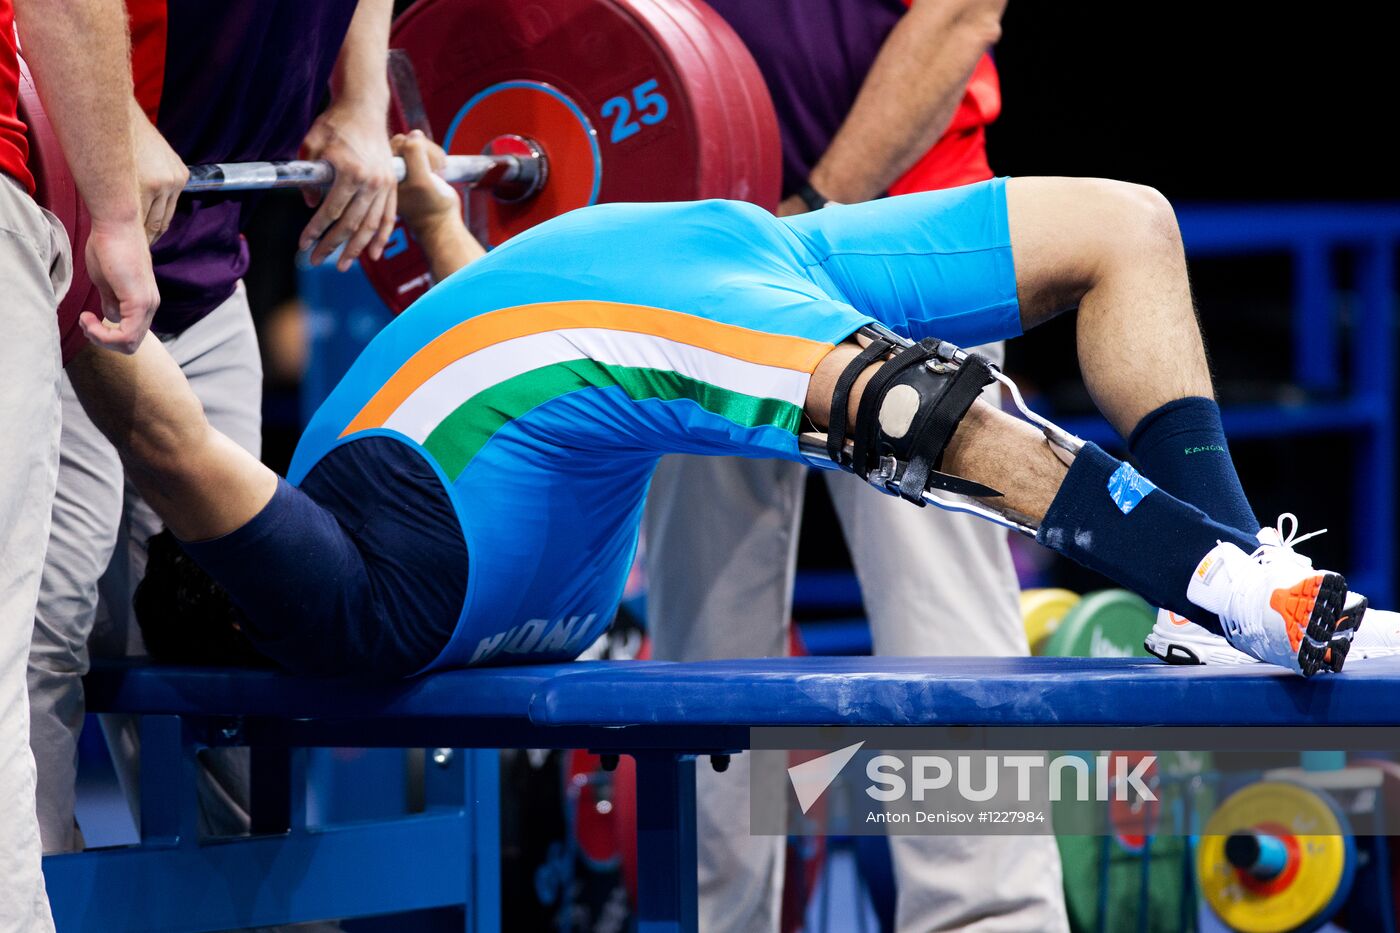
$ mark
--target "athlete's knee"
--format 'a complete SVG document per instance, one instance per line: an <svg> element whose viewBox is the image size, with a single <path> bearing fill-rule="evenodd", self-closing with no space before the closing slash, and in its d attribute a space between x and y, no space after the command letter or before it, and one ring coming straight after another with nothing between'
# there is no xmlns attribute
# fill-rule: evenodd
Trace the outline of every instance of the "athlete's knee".
<svg viewBox="0 0 1400 933"><path fill-rule="evenodd" d="M1086 181L1086 197L1098 222L1100 235L1097 239L1107 264L1138 263L1158 257L1175 258L1182 254L1181 237L1174 209L1165 196L1152 187L1119 181L1094 179Z"/></svg>
<svg viewBox="0 0 1400 933"><path fill-rule="evenodd" d="M1009 223L1017 256L1017 282L1026 324L1033 325L1052 315L1079 305L1088 293L1102 284L1173 265L1184 271L1183 249L1174 211L1166 198L1153 188L1114 180L1090 178L1012 178L1007 185Z"/></svg>

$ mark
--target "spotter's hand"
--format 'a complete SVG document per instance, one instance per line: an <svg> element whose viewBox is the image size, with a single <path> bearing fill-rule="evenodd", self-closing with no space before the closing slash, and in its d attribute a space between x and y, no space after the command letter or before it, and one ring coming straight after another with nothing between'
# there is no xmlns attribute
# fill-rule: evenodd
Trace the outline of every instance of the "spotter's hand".
<svg viewBox="0 0 1400 933"><path fill-rule="evenodd" d="M397 194L388 139L385 133L383 113L374 114L351 107L333 104L314 123L301 146L301 158L326 160L332 164L337 175L329 191L309 188L303 191L308 204L318 208L301 235L300 249L312 248L311 262L318 265L344 244L337 267L346 272L363 251L376 260L381 256L395 223Z"/></svg>
<svg viewBox="0 0 1400 933"><path fill-rule="evenodd" d="M159 131L149 121L143 112L137 112L132 120L141 207L148 242L153 246L170 226L178 199L189 176L189 171L183 160L176 154Z"/></svg>
<svg viewBox="0 0 1400 933"><path fill-rule="evenodd" d="M148 331L151 320L159 304L159 295L153 272L147 235L140 222L133 218L130 222L107 224L94 221L85 248L87 272L101 299L101 318L91 310L84 310L79 317L80 325L89 341L100 346L128 354L135 352Z"/></svg>

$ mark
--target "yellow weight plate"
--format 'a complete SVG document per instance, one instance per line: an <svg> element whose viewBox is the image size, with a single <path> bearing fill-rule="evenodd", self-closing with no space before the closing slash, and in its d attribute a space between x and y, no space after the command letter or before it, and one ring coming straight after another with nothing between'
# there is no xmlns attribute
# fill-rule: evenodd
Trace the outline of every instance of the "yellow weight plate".
<svg viewBox="0 0 1400 933"><path fill-rule="evenodd" d="M1312 925L1339 908L1353 877L1356 848L1338 810L1326 797L1300 785L1273 781L1250 784L1230 796L1213 812L1204 829L1197 852L1197 868L1201 892L1213 911L1229 928L1247 933L1283 933ZM1225 842L1232 833L1256 831L1289 838L1289 847L1293 850L1289 866L1274 882L1258 883L1230 863L1225 854Z"/></svg>
<svg viewBox="0 0 1400 933"><path fill-rule="evenodd" d="M1080 601L1080 596L1072 591L1056 588L1022 590L1020 595L1021 615L1032 655L1040 655L1045 644L1067 614Z"/></svg>

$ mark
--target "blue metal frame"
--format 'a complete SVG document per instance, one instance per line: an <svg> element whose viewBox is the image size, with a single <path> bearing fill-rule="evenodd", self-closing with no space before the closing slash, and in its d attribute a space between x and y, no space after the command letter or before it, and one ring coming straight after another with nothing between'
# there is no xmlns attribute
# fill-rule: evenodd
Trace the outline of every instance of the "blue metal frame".
<svg viewBox="0 0 1400 933"><path fill-rule="evenodd" d="M212 732L222 744L242 744L240 726L181 715L145 715L141 723L141 843L44 858L44 869L56 926L60 933L75 931L223 930L324 919L369 916L463 904L469 933L500 930L499 789L497 754L489 749L457 753L450 771L429 768L425 776L425 812L402 818L320 828L306 825L306 748L254 747L252 812L253 836L199 839L198 753Z"/></svg>
<svg viewBox="0 0 1400 933"><path fill-rule="evenodd" d="M115 665L99 667L85 680L91 710L143 715L143 804L141 845L45 858L48 886L60 931L202 930L387 913L451 904L466 904L468 931L500 929L498 774L495 751L469 752L461 770L429 771L428 810L420 816L324 829L306 827L304 797L297 792L300 749L314 747L584 748L637 758L639 928L650 933L696 930L695 759L750 748L751 728L778 726L1002 726L994 747L1085 748L1084 728L1092 728L1095 747L1115 744L1105 727L1185 727L1157 735L1184 748L1217 727L1242 726L1273 748L1400 748L1400 712L1392 701L1400 675L1400 658L1372 661L1356 670L1308 681L1267 666L1173 667L1136 659L992 658L780 658L720 662L597 662L455 671L389 684L295 678L270 672ZM195 757L202 746L244 743L263 753L268 772L285 774L287 793L261 792L267 812L253 815L262 836L202 841L196 838ZM990 743L991 732L977 729L959 732Z"/></svg>
<svg viewBox="0 0 1400 933"><path fill-rule="evenodd" d="M662 751L636 753L638 882L637 933L667 933L697 929L698 915L695 786L695 758Z"/></svg>

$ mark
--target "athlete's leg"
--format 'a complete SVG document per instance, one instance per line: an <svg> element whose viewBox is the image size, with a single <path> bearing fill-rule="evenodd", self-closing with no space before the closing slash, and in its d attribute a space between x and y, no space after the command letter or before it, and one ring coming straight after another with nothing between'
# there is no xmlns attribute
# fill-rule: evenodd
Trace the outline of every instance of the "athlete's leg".
<svg viewBox="0 0 1400 933"><path fill-rule="evenodd" d="M1076 333L1079 360L1084 382L1100 411L1125 438L1149 412L1176 398L1212 395L1211 379L1189 289L1183 248L1171 205L1153 189L1115 181L1062 178L1016 178L1007 181L1007 204L1022 324L1026 331L1065 311L1077 308Z"/></svg>
<svg viewBox="0 0 1400 933"><path fill-rule="evenodd" d="M1138 464L1160 487L1201 508L1218 521L1252 534L1259 529L1229 458L1191 297L1182 247L1171 205L1152 189L1115 181L1065 178L1019 178L815 212L785 221L818 259L821 268L850 303L908 338L935 337L964 347L1019 334L1070 308L1078 308L1078 355L1085 382L1101 411L1126 439Z"/></svg>
<svg viewBox="0 0 1400 933"><path fill-rule="evenodd" d="M864 366L848 397L846 418L857 436L877 434L880 456L871 455L864 469L915 437L913 448L948 474L1001 490L1002 496L983 500L1037 531L1036 540L1132 589L1155 604L1183 615L1222 614L1236 646L1260 658L1311 674L1326 664L1339 669L1365 605L1344 606L1345 582L1339 575L1314 572L1310 565L1263 549L1254 562L1255 538L1213 521L1198 509L1152 486L1130 468L1089 443L1072 452L1050 446L1040 429L978 401L965 411L938 411L944 396L935 391L954 382L946 376L919 375L892 383L885 374L898 370L898 360L869 363L850 344L839 347L817 366L810 384L806 412L819 429L827 428L833 402L819 402L826 390L837 386ZM941 421L957 425L945 445L941 438L932 450L908 426ZM845 459L860 470L863 454L848 448ZM912 456L902 474L907 479L914 463ZM910 410L909 396L918 402L917 414ZM900 494L908 497L907 481L900 485Z"/></svg>
<svg viewBox="0 0 1400 933"><path fill-rule="evenodd" d="M1008 181L1007 202L1023 324L1028 329L1068 308L1078 307L1076 323L1079 361L1084 381L1099 408L1126 440L1139 467L1162 488L1202 509L1218 521L1253 535L1260 529L1229 456L1189 286L1183 246L1172 207L1157 191L1140 186L1094 179L1028 178Z"/></svg>

